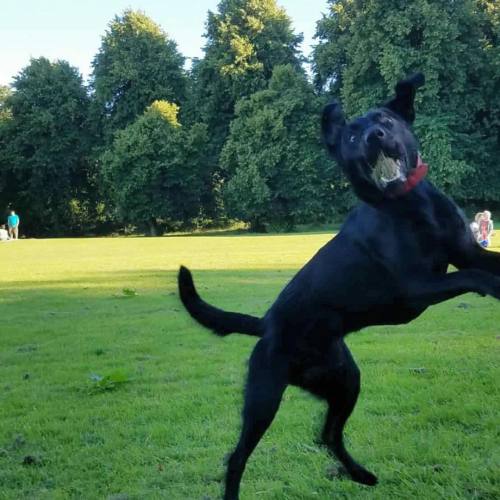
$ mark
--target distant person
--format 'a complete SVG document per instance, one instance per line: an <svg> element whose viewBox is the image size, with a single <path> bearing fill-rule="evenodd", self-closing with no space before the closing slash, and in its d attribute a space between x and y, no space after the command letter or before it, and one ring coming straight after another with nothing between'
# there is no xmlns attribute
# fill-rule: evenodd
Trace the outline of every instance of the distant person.
<svg viewBox="0 0 500 500"><path fill-rule="evenodd" d="M480 239L479 224L482 217L482 212L477 212L474 218L474 221L470 224L470 228L476 241L476 242L480 243Z"/></svg>
<svg viewBox="0 0 500 500"><path fill-rule="evenodd" d="M10 239L9 236L8 232L5 227L5 225L1 225L0 228L0 241L7 241Z"/></svg>
<svg viewBox="0 0 500 500"><path fill-rule="evenodd" d="M10 214L8 217L8 230L10 238L13 239L17 240L18 238L18 232L20 220L19 216L16 214L14 210L11 210Z"/></svg>
<svg viewBox="0 0 500 500"><path fill-rule="evenodd" d="M490 245L490 242L493 231L493 222L491 218L491 212L485 210L482 214L482 216L479 222L480 245L486 248Z"/></svg>

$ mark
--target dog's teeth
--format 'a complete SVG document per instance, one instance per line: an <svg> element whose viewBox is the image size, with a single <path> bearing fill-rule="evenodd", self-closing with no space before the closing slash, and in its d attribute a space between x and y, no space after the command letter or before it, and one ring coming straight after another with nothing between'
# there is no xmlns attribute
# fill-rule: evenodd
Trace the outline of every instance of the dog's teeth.
<svg viewBox="0 0 500 500"><path fill-rule="evenodd" d="M375 166L374 173L375 181L383 184L383 187L388 184L394 181L399 179L404 176L402 172L402 163L400 159L396 159L386 156L382 151L378 158Z"/></svg>
<svg viewBox="0 0 500 500"><path fill-rule="evenodd" d="M387 183L391 182L399 178L399 174L396 174L395 176L391 178L381 177L381 180Z"/></svg>

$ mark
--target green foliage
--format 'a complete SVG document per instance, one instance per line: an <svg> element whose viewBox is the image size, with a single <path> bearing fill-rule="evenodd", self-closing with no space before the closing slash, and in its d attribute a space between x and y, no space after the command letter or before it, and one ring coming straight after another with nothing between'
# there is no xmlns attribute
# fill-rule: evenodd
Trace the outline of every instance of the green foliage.
<svg viewBox="0 0 500 500"><path fill-rule="evenodd" d="M201 171L207 136L205 125L196 124L185 130L177 120L178 105L162 101L155 101L136 121L121 131L117 132L112 147L102 155L102 172L112 200L117 210L119 219L126 224L133 224L141 228L147 227L152 235L156 234L161 227L171 228L187 222L198 214L200 209Z"/></svg>
<svg viewBox="0 0 500 500"><path fill-rule="evenodd" d="M465 194L460 189L461 183L466 183L469 178L474 175L473 165L468 164L464 159L458 159L452 152L461 146L460 141L467 141L467 137L465 137L461 134L454 135L450 129L449 125L452 121L453 117L442 115L436 117L423 117L418 119L417 126L417 133L425 155L426 160L431 166L429 176L435 183L439 185L448 193L455 192Z"/></svg>
<svg viewBox="0 0 500 500"><path fill-rule="evenodd" d="M120 370L116 370L106 375L91 374L90 379L90 386L88 389L88 394L97 394L112 391L130 381L129 377L124 371Z"/></svg>
<svg viewBox="0 0 500 500"><path fill-rule="evenodd" d="M125 287L122 289L122 293L124 297L130 298L135 297L137 296L137 292L135 289L127 287Z"/></svg>
<svg viewBox="0 0 500 500"><path fill-rule="evenodd" d="M247 99L239 100L229 136L221 156L221 165L228 180L224 190L226 205L229 215L250 222L253 228L260 229L266 223L289 230L297 223L323 219L333 212L328 188L331 184L333 164L327 158L319 141L318 118L323 101L315 96L304 74L289 66L276 66L267 89L254 94Z"/></svg>
<svg viewBox="0 0 500 500"><path fill-rule="evenodd" d="M219 155L229 131L229 125L234 116L235 104L240 99L265 88L275 66L289 64L299 69L301 59L298 53L298 45L302 38L293 32L290 19L283 8L278 6L275 0L221 0L218 6L217 12L209 12L205 36L207 40L204 58L194 62L192 71L191 100L186 112L190 120L206 123L210 132L210 140L207 160L215 177L208 185L215 183L222 173L219 168ZM206 196L208 204L215 203L211 196Z"/></svg>
<svg viewBox="0 0 500 500"><path fill-rule="evenodd" d="M70 232L74 228L70 213L71 200L83 200L89 184L89 172L88 159L89 141L86 133L89 99L77 69L63 61L51 62L45 58L34 59L14 80L14 92L7 97L2 106L3 117L0 121L1 150L0 157L3 181L0 187L0 205L4 210L10 203L21 214L23 230L34 234Z"/></svg>
<svg viewBox="0 0 500 500"><path fill-rule="evenodd" d="M9 126L12 114L7 102L7 100L12 93L11 89L6 86L0 86L0 201L5 197L7 190L7 183L10 177L11 163L8 150L7 149L9 141L8 138L8 126ZM2 210L1 205L0 210ZM2 216L4 215L0 212Z"/></svg>
<svg viewBox="0 0 500 500"><path fill-rule="evenodd" d="M217 13L209 12L206 33L207 43L205 47L205 58L195 67L195 75L199 84L198 92L202 95L216 101L221 98L229 98L226 108L231 114L235 101L265 87L272 74L273 68L281 64L291 64L298 68L300 61L297 47L302 37L295 35L291 27L291 22L284 9L278 6L275 0L222 0L219 4ZM205 110L209 110L215 103L207 103ZM212 76L219 80L214 82Z"/></svg>
<svg viewBox="0 0 500 500"><path fill-rule="evenodd" d="M114 132L127 126L155 100L166 100L179 104L184 100L186 88L186 77L183 69L184 57L179 53L175 42L169 39L159 26L141 12L126 9L122 16L116 16L109 26L98 53L93 62L92 87L94 91L94 112L101 121L100 125L106 144L110 143Z"/></svg>
<svg viewBox="0 0 500 500"><path fill-rule="evenodd" d="M499 202L500 182L498 159L500 152L500 112L499 15L498 2L478 0L439 1L419 0L408 2L394 0L355 2L348 0L329 1L330 11L318 24L317 35L320 41L314 52L314 68L316 85L341 98L348 114L356 115L381 102L391 93L398 79L414 71L423 71L426 76L426 84L417 97L418 119L415 126L422 141L423 156L430 165L433 178L450 194L463 201L479 198L493 202Z"/></svg>
<svg viewBox="0 0 500 500"><path fill-rule="evenodd" d="M317 25L318 42L313 56L314 93L301 68L303 58L297 50L302 37L294 33L289 16L275 0L220 0L215 12L208 12L203 59L193 61L189 74L183 68L185 60L163 30L142 12L128 9L111 21L94 60L91 82L86 89L77 71L65 62L34 59L17 77L12 88L0 86L0 216L10 204L21 214L24 235L101 233L147 227L151 233L193 224L224 223L232 216L251 222L252 228L290 228L300 222L317 222L346 211L356 202L345 179L325 155L319 141L318 123L322 104L333 97L340 98L351 117L385 101L398 79L414 71L423 71L428 81L417 97L416 132L433 181L465 206L500 208L500 3L495 0L416 0L408 3L401 0L330 0L328 13Z"/></svg>
<svg viewBox="0 0 500 500"><path fill-rule="evenodd" d="M9 86L0 85L0 125L11 117L11 112L7 104L7 99L12 95L12 91Z"/></svg>
<svg viewBox="0 0 500 500"><path fill-rule="evenodd" d="M179 127L180 125L177 118L179 110L179 106L175 104L165 101L155 100L149 108L150 111L156 113L162 117L167 123L174 127Z"/></svg>

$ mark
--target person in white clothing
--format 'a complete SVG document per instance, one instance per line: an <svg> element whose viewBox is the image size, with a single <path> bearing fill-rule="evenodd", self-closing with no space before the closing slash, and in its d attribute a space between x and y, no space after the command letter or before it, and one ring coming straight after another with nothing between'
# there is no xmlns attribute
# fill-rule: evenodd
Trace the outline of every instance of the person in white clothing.
<svg viewBox="0 0 500 500"><path fill-rule="evenodd" d="M7 241L10 239L9 236L8 232L5 228L5 225L1 225L0 228L0 241Z"/></svg>

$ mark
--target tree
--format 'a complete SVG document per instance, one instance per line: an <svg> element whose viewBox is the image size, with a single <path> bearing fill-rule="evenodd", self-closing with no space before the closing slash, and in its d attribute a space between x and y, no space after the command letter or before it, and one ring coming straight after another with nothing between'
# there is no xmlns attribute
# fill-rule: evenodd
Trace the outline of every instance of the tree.
<svg viewBox="0 0 500 500"><path fill-rule="evenodd" d="M14 80L14 92L6 98L5 104L11 116L2 128L4 147L3 168L5 181L0 195L2 206L12 204L23 216L23 230L33 234L62 234L74 230L74 219L71 207L82 200L82 195L88 184L88 155L89 143L86 135L89 100L80 75L76 69L64 61L51 62L44 57L32 61Z"/></svg>
<svg viewBox="0 0 500 500"><path fill-rule="evenodd" d="M116 16L110 24L98 52L93 61L92 85L95 108L95 112L99 117L106 145L112 141L114 132L127 126L155 100L166 100L180 104L185 97L186 77L183 67L185 58L179 53L175 42L169 39L163 30L142 12L127 10L120 16Z"/></svg>
<svg viewBox="0 0 500 500"><path fill-rule="evenodd" d="M267 89L256 93L245 99L240 100L236 109L236 117L231 124L230 133L221 155L221 165L225 170L227 182L224 188L224 197L229 215L250 222L253 229L262 230L266 223L289 230L297 223L322 220L332 214L331 184L333 179L333 164L326 156L319 140L319 117L323 101L316 97L303 72L288 66L276 66Z"/></svg>
<svg viewBox="0 0 500 500"><path fill-rule="evenodd" d="M11 96L12 92L9 86L0 85L0 121L4 122L11 117L11 112L9 108L7 103L7 99Z"/></svg>
<svg viewBox="0 0 500 500"><path fill-rule="evenodd" d="M419 113L416 124L417 134L420 138L425 159L430 165L431 177L450 194L464 201L470 200L479 195L485 200L499 201L498 191L483 188L492 183L500 188L500 178L497 159L500 153L499 140L499 99L500 77L498 61L498 2L478 0L437 1L421 0L406 3L400 0L366 1L330 0L330 12L318 23L317 36L320 41L314 51L314 66L315 80L318 87L341 99L348 114L356 115L381 102L393 92L394 84L402 77L417 70L426 73L426 85L417 97Z"/></svg>
<svg viewBox="0 0 500 500"><path fill-rule="evenodd" d="M111 148L103 155L102 162L103 173L120 220L125 223L148 229L151 235L156 235L161 227L172 228L187 223L199 214L200 206L201 177L200 170L203 165L203 155L206 148L206 129L204 125L196 124L185 130L177 120L178 105L164 101L155 101L137 120L123 130L117 132Z"/></svg>
<svg viewBox="0 0 500 500"><path fill-rule="evenodd" d="M221 0L216 13L209 12L206 33L207 42L204 49L205 57L200 61L195 62L193 73L197 86L197 113L206 122L214 121L220 127L224 121L226 128L233 115L235 102L239 99L265 88L275 66L289 64L299 68L301 61L297 51L303 36L293 34L291 22L284 9L278 6L275 0Z"/></svg>
<svg viewBox="0 0 500 500"><path fill-rule="evenodd" d="M207 40L204 50L205 54L203 59L194 62L192 70L193 87L192 98L187 114L189 119L206 123L210 132L210 142L207 159L210 166L209 176L215 176L212 182L216 186L218 180L223 173L218 167L219 155L228 133L230 123L234 116L235 105L238 100L259 90L265 89L276 65L290 64L296 68L300 67L301 59L297 51L302 37L293 33L290 19L283 8L279 7L275 0L221 0L215 13L209 11L205 36ZM208 205L215 202L210 196L205 196Z"/></svg>
<svg viewBox="0 0 500 500"><path fill-rule="evenodd" d="M9 158L7 149L8 143L7 131L12 117L12 114L7 102L12 93L10 87L6 86L0 86L0 215L2 218L7 207L7 202L5 199L9 190L7 184L10 176L11 162Z"/></svg>

